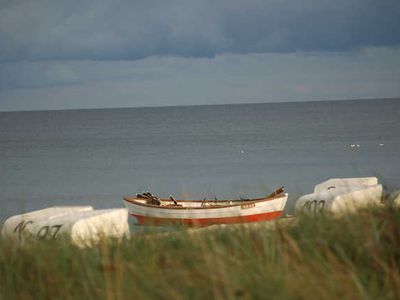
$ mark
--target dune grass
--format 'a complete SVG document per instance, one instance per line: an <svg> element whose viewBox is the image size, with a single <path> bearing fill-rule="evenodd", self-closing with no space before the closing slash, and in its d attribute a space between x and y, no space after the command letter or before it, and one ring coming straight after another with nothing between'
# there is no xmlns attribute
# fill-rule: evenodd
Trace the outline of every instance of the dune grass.
<svg viewBox="0 0 400 300"><path fill-rule="evenodd" d="M336 219L324 216L316 218L300 217L290 227L279 221L273 231L267 223L254 226L228 226L202 230L181 230L165 233L136 233L131 239L120 242L105 239L96 247L84 249L75 248L65 240L35 243L20 247L6 240L0 241L0 299L223 299L400 299L400 212L390 209L362 211L358 214Z"/></svg>

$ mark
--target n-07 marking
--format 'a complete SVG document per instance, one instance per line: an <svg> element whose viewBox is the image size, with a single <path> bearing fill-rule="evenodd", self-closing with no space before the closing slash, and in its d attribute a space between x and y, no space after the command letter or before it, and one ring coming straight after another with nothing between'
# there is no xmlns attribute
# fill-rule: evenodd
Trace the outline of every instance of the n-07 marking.
<svg viewBox="0 0 400 300"><path fill-rule="evenodd" d="M51 226L45 225L38 230L37 235L38 237L43 239L47 237L50 233L50 238L56 238L57 235L62 226L63 225L53 225ZM21 240L23 232L28 224L33 224L33 221L29 220L30 221L22 221L14 228L13 232L14 234L18 234L18 239Z"/></svg>

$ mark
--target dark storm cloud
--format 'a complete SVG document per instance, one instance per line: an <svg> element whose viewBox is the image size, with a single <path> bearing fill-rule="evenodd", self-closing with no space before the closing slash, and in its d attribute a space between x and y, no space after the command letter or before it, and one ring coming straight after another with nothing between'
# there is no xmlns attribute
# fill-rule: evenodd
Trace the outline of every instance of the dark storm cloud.
<svg viewBox="0 0 400 300"><path fill-rule="evenodd" d="M311 0L297 1L293 0L247 1L232 0L228 1L213 0L203 1L186 0L92 1L72 0L66 1L36 0L34 1L3 1L0 7L0 61L63 59L72 60L87 59L102 60L139 59L150 56L167 55L190 57L210 57L224 53L252 53L314 51L343 51L371 46L392 46L400 44L400 0Z"/></svg>

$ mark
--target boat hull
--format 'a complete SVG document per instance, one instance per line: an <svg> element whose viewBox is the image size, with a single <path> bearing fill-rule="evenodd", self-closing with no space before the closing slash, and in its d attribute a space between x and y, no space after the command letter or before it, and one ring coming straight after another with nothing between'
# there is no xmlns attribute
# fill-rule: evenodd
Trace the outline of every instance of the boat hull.
<svg viewBox="0 0 400 300"><path fill-rule="evenodd" d="M274 211L276 212L263 213L255 215L245 216L228 217L214 218L199 218L195 219L173 218L163 218L131 214L131 216L135 217L139 225L152 225L156 226L175 225L180 225L192 227L193 226L199 226L199 227L212 225L215 224L231 224L246 223L268 221L273 220L282 216L283 211Z"/></svg>
<svg viewBox="0 0 400 300"><path fill-rule="evenodd" d="M287 193L270 199L264 199L253 201L249 201L238 203L233 201L226 205L216 205L208 207L200 207L201 201L193 202L180 201L187 207L166 207L150 205L146 205L130 200L124 199L124 203L131 216L135 218L137 224L142 225L152 225L159 226L172 225L195 226L206 226L216 224L229 224L246 223L268 221L276 219L282 216L287 199Z"/></svg>

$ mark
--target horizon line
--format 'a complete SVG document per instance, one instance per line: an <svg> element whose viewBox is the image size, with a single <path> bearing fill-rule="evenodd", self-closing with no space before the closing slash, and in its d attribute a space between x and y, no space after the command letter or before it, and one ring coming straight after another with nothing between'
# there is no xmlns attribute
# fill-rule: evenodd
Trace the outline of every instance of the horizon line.
<svg viewBox="0 0 400 300"><path fill-rule="evenodd" d="M340 99L312 100L285 101L259 102L237 103L224 103L202 104L191 104L171 105L167 105L131 106L109 107L93 107L77 108L55 109L38 109L16 110L0 110L0 113L7 113L30 112L45 112L68 111L93 110L119 109L136 109L159 108L189 107L210 106L238 105L251 105L270 104L301 103L324 102L332 102L339 101L337 102L356 101L361 101L384 100L393 100L400 99L400 95L396 97L372 98L362 98Z"/></svg>

